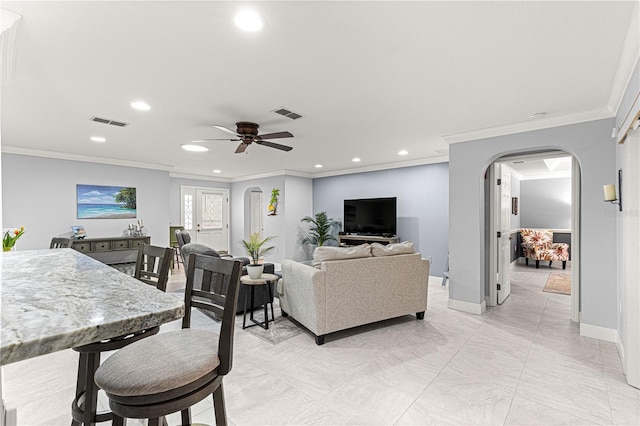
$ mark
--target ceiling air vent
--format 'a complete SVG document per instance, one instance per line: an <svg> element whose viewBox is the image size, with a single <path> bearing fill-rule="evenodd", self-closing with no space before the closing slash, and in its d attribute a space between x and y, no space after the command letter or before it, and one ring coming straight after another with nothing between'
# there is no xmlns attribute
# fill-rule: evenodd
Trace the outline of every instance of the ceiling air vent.
<svg viewBox="0 0 640 426"><path fill-rule="evenodd" d="M294 120L303 117L299 114L291 111L283 107L280 108L273 111L278 114L279 114Z"/></svg>
<svg viewBox="0 0 640 426"><path fill-rule="evenodd" d="M119 127L125 127L129 125L129 123L121 122L109 119L94 116L90 118L90 120L99 123L108 124L113 125Z"/></svg>

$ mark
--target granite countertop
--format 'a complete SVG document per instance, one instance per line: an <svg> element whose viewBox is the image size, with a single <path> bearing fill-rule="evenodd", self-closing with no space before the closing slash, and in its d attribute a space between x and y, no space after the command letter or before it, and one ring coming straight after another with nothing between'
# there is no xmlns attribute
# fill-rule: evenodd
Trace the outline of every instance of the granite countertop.
<svg viewBox="0 0 640 426"><path fill-rule="evenodd" d="M0 295L1 301L0 366L21 360L118 336L148 328L181 318L184 314L184 304L182 300L158 290L154 287L143 283L77 251L68 249L18 251L4 253L0 258Z"/></svg>

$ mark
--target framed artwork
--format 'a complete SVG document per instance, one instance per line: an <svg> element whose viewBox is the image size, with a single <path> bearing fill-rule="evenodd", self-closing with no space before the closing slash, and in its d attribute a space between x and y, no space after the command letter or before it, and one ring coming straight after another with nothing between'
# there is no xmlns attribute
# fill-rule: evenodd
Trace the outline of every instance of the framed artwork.
<svg viewBox="0 0 640 426"><path fill-rule="evenodd" d="M77 219L112 219L133 218L137 218L136 188L127 187L90 185L85 185L77 184Z"/></svg>
<svg viewBox="0 0 640 426"><path fill-rule="evenodd" d="M73 225L75 226L71 226L73 234L74 234L74 238L78 239L82 239L86 237L86 232L84 226L80 225Z"/></svg>
<svg viewBox="0 0 640 426"><path fill-rule="evenodd" d="M518 197L512 197L512 214L514 215L518 215Z"/></svg>

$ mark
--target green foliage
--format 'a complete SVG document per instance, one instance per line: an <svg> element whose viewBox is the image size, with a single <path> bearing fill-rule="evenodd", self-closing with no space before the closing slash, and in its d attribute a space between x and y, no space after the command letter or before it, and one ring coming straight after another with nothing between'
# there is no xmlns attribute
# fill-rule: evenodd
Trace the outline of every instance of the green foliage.
<svg viewBox="0 0 640 426"><path fill-rule="evenodd" d="M327 241L337 241L335 234L342 225L340 221L337 221L332 218L328 218L326 212L318 212L313 218L309 216L304 217L300 222L306 222L310 224L310 232L303 240L303 244L308 244L320 246L324 245Z"/></svg>
<svg viewBox="0 0 640 426"><path fill-rule="evenodd" d="M277 237L273 236L270 236L263 239L260 233L254 233L250 235L249 240L241 240L248 255L251 257L253 265L257 265L260 257L265 255L273 250L276 247L272 246L264 247L266 243Z"/></svg>
<svg viewBox="0 0 640 426"><path fill-rule="evenodd" d="M127 187L129 188L123 188L116 194L114 198L115 202L124 204L126 208L131 209L136 209L136 188Z"/></svg>
<svg viewBox="0 0 640 426"><path fill-rule="evenodd" d="M279 195L280 195L280 192L278 188L273 188L271 192L271 194L270 205L274 205L277 204Z"/></svg>

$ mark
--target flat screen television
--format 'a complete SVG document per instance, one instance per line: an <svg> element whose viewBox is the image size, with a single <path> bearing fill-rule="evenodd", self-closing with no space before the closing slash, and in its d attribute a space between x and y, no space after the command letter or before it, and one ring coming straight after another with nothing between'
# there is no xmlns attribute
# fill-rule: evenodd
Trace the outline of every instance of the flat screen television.
<svg viewBox="0 0 640 426"><path fill-rule="evenodd" d="M344 232L348 234L370 235L383 236L391 236L396 235L396 197L388 198L376 198L364 199L344 200Z"/></svg>

